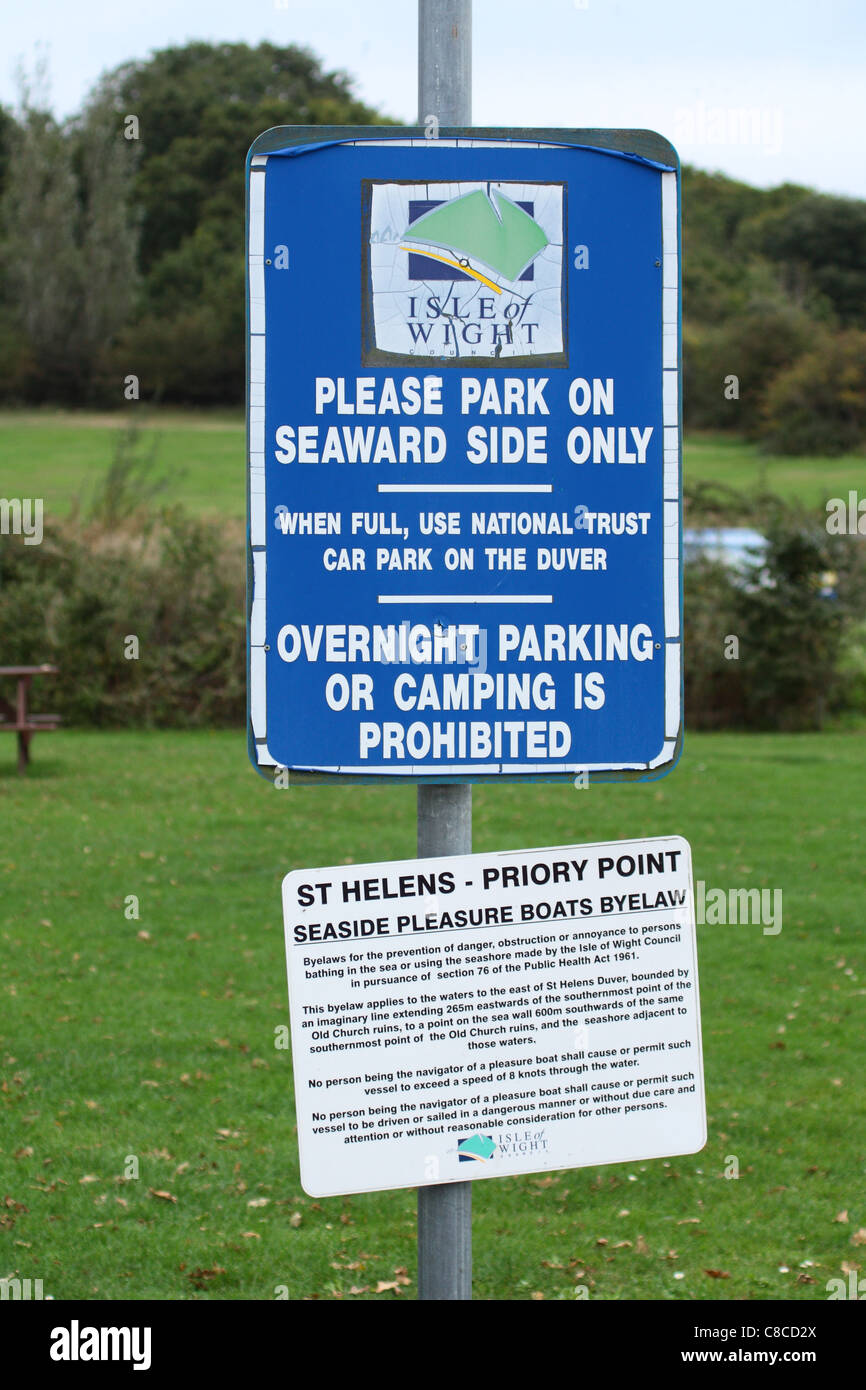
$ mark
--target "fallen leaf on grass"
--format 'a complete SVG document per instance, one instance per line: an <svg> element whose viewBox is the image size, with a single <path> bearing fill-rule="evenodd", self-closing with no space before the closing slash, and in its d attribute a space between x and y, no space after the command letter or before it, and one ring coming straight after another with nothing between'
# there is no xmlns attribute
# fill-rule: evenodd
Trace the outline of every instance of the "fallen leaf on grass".
<svg viewBox="0 0 866 1390"><path fill-rule="evenodd" d="M247 1203L248 1207L255 1208L259 1208L264 1207L269 1204L271 1199L267 1197L259 1197L249 1200Z"/></svg>
<svg viewBox="0 0 866 1390"><path fill-rule="evenodd" d="M649 1255L650 1251L643 1236L639 1234L635 1248L636 1253L643 1255Z"/></svg>
<svg viewBox="0 0 866 1390"><path fill-rule="evenodd" d="M730 1278L729 1272L716 1269L705 1269L704 1273L710 1277L716 1279L726 1279Z"/></svg>
<svg viewBox="0 0 866 1390"><path fill-rule="evenodd" d="M856 1245L866 1245L866 1228L860 1228L851 1236L851 1242Z"/></svg>
<svg viewBox="0 0 866 1390"><path fill-rule="evenodd" d="M612 1248L614 1249L627 1248L631 1248L632 1242L628 1240L624 1240L615 1244Z"/></svg>
<svg viewBox="0 0 866 1390"><path fill-rule="evenodd" d="M302 1213L298 1212L294 1212L289 1219L290 1226L295 1228L299 1227L302 1221Z"/></svg>
<svg viewBox="0 0 866 1390"><path fill-rule="evenodd" d="M177 1203L177 1197L169 1192L165 1190L148 1189L150 1195L156 1198L173 1203Z"/></svg>
<svg viewBox="0 0 866 1390"><path fill-rule="evenodd" d="M100 1181L98 1175L89 1174L85 1174L78 1180L80 1184L86 1184Z"/></svg>
<svg viewBox="0 0 866 1390"><path fill-rule="evenodd" d="M848 1223L849 1218L847 1209L839 1212L833 1219L835 1223Z"/></svg>
<svg viewBox="0 0 866 1390"><path fill-rule="evenodd" d="M694 1224L699 1224L701 1218L685 1218L677 1221L677 1225Z"/></svg>
<svg viewBox="0 0 866 1390"><path fill-rule="evenodd" d="M203 1289L207 1286L210 1281L226 1273L225 1267L215 1266L209 1269L195 1269L189 1272L187 1278L193 1283L196 1288Z"/></svg>
<svg viewBox="0 0 866 1390"><path fill-rule="evenodd" d="M17 1159L27 1158L33 1156L34 1150L32 1146L25 1146L15 1152L14 1157Z"/></svg>
<svg viewBox="0 0 866 1390"><path fill-rule="evenodd" d="M530 1298L534 1301L543 1301L545 1297L544 1293L539 1291L531 1292Z"/></svg>
<svg viewBox="0 0 866 1390"><path fill-rule="evenodd" d="M253 1238L256 1239L261 1239L260 1233L248 1231L241 1233L242 1238L249 1239Z"/></svg>

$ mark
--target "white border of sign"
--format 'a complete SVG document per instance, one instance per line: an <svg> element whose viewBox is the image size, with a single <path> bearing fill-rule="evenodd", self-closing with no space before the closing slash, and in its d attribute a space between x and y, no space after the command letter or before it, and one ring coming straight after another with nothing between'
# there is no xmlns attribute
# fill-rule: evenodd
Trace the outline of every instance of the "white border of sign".
<svg viewBox="0 0 866 1390"><path fill-rule="evenodd" d="M379 779L532 775L627 771L648 772L673 760L680 731L681 708L680 475L679 379L679 216L676 172L661 172L663 283L662 302L663 502L663 583L665 630L665 736L660 752L648 763L509 763L417 765L409 764L389 768L364 765L296 765L295 771L355 775ZM248 265L249 269L249 536L253 568L249 631L250 720L259 768L278 768L282 766L269 752L267 741L266 651L266 540L265 447L266 282L264 271L267 155L254 155L250 162ZM557 144L528 141L458 138L436 140L403 137L391 139L349 140L348 145L491 148L559 148Z"/></svg>

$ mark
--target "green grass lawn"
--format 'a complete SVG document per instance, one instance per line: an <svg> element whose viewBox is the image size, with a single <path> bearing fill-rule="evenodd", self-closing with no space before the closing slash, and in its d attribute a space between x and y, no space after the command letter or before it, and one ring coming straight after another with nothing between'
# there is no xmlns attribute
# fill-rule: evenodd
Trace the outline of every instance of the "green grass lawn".
<svg viewBox="0 0 866 1390"><path fill-rule="evenodd" d="M56 411L0 411L0 494L8 496L42 496L47 518L67 515L77 498L85 501L111 461L120 433L132 418L141 423L143 444L157 440L156 469L175 479L158 499L183 503L191 512L244 518L246 501L245 429L242 411L186 411L142 405L128 408L129 413L93 413Z"/></svg>
<svg viewBox="0 0 866 1390"><path fill-rule="evenodd" d="M127 412L94 414L56 411L0 411L0 474L3 496L43 496L47 516L66 516L77 497L86 497L111 460L118 432L133 417L142 423L145 441L158 438L157 466L176 479L163 495L166 500L183 502L193 513L245 516L245 430L241 411L188 411L143 405L128 408ZM828 498L866 487L866 457L849 455L837 459L819 458L793 459L762 455L756 446L722 434L689 437L685 445L685 472L687 481L712 480L746 492L763 487L823 510Z"/></svg>
<svg viewBox="0 0 866 1390"><path fill-rule="evenodd" d="M862 495L866 486L866 456L850 454L835 458L819 457L786 457L763 454L757 445L723 434L686 436L684 452L684 471L687 482L710 481L724 484L740 492L770 491L788 500L816 507L823 515L828 498L847 497L849 489L859 490Z"/></svg>
<svg viewBox="0 0 866 1390"><path fill-rule="evenodd" d="M283 1286L292 1298L414 1298L416 1287L415 1196L411 1190L314 1201L299 1188L290 1056L274 1046L275 1030L288 1021L279 885L288 868L414 855L414 793L412 788L274 790L246 762L243 733L64 733L36 738L30 775L15 776L13 740L0 742L0 909L2 1081L0 1275L43 1280L44 1292L58 1298L271 1298ZM854 732L796 736L694 735L675 773L659 784L591 788L502 786L475 789L475 849L488 850L681 832L693 845L695 875L709 886L782 888L785 922L779 936L764 936L759 925L698 928L710 1139L703 1153L682 1158L474 1183L475 1296L482 1299L571 1299L582 1284L594 1299L826 1299L826 1280L863 1261L866 1220L866 1088L863 1081L864 942L862 925L866 735ZM137 921L124 914L131 894L140 901ZM740 1178L722 1176L733 1155Z"/></svg>

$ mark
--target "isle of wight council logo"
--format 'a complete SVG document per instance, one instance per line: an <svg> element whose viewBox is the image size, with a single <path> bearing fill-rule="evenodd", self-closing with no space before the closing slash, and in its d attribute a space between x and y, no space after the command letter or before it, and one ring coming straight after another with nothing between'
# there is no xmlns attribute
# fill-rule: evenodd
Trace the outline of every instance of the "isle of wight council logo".
<svg viewBox="0 0 866 1390"><path fill-rule="evenodd" d="M476 1134L469 1137L459 1140L457 1148L459 1162L487 1162L492 1158L497 1146L492 1136Z"/></svg>
<svg viewBox="0 0 866 1390"><path fill-rule="evenodd" d="M563 183L474 182L408 184L367 181L363 186L366 263L364 267L362 357L365 365L434 361L439 365L566 365Z"/></svg>

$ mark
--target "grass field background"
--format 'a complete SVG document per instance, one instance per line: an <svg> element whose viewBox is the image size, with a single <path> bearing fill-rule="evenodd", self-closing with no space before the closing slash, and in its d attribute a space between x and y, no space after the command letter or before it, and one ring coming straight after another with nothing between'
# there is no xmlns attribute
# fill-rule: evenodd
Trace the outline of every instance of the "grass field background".
<svg viewBox="0 0 866 1390"><path fill-rule="evenodd" d="M0 411L0 477L4 496L42 496L47 518L68 515L76 498L87 499L111 460L119 431L133 418L141 423L143 442L158 439L157 466L174 480L162 495L166 501L180 501L194 513L241 518L245 515L245 431L242 413L225 411L186 411L140 405L118 414L50 411ZM866 474L866 457L850 455L839 458L779 458L762 454L757 446L722 434L687 437L684 450L685 481L708 480L747 492L765 488L823 510L828 497L846 497L849 489L862 488Z"/></svg>
<svg viewBox="0 0 866 1390"><path fill-rule="evenodd" d="M416 1292L415 1195L411 1190L315 1201L299 1188L290 1055L274 1046L275 1030L289 1021L279 888L289 868L414 856L414 791L410 788L275 790L248 767L242 732L107 734L64 731L36 739L30 775L15 776L13 739L0 741L0 949L2 953L0 1187L0 1276L39 1278L53 1298L275 1298L413 1298ZM542 785L475 788L474 840L477 851L677 833L692 843L695 875L709 886L782 888L783 930L772 937L756 925L698 928L710 1139L703 1153L682 1158L474 1183L475 1297L483 1299L572 1299L580 1285L595 1299L826 1299L826 1282L866 1255L866 1087L863 1082L863 886L866 735L854 731L811 736L693 735L675 772L661 783L584 789ZM139 920L125 917L125 901L138 896ZM732 1155L739 1161L739 1179L722 1176Z"/></svg>

